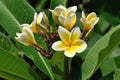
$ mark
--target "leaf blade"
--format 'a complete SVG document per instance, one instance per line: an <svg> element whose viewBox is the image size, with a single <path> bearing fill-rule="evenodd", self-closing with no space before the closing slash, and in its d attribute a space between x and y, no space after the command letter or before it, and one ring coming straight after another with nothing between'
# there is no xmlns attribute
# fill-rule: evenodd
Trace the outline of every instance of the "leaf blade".
<svg viewBox="0 0 120 80"><path fill-rule="evenodd" d="M119 25L110 31L103 37L99 40L98 41L90 50L87 55L85 59L86 59L82 66L82 79L84 80L89 79L92 75L100 66L105 60L107 58L108 58L112 51L116 48L120 41L120 37L119 39L118 34L120 34L120 25ZM92 66L89 66L90 65Z"/></svg>
<svg viewBox="0 0 120 80"><path fill-rule="evenodd" d="M10 55L12 54L6 51L1 48L0 49L1 52L0 53L1 57L0 55L0 74L1 72L0 76L4 78L15 79L15 78L20 80L21 79L33 80L40 79L39 77L28 64L21 59L12 55Z"/></svg>
<svg viewBox="0 0 120 80"><path fill-rule="evenodd" d="M25 0L20 1L22 0L0 0L0 18L1 16L0 21L0 23L2 26L10 36L12 36L13 39L16 35L16 32L21 32L20 28L19 30L20 23L27 22L31 22L29 21L34 20L32 18L35 11L34 10L28 3L27 4ZM41 60L39 56L33 47L28 47L20 44L19 46L21 50L22 49L26 56L30 58L36 65L36 66L46 74L52 78L53 78L49 72L46 68L42 68L41 65L42 64L44 65L42 61L41 63ZM19 8L18 5L15 4L18 4L22 6L24 6ZM18 10L23 10L23 13L19 13L20 11ZM11 3L12 3L12 7L10 8ZM23 17L21 16L19 15L23 15ZM6 21L4 20L5 18L6 20ZM16 8L15 10L13 9ZM25 12L28 11L30 12ZM44 67L46 66L42 66ZM24 7L25 6L27 7ZM27 9L24 9L25 8ZM25 10L27 11L24 11ZM18 16L20 17L17 17ZM23 18L24 17L26 18ZM7 23L8 22L10 23Z"/></svg>

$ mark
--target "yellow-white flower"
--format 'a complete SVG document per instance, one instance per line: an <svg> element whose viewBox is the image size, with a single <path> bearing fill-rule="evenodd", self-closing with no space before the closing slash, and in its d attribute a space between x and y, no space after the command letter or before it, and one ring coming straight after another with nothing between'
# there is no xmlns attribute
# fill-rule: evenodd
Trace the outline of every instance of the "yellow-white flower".
<svg viewBox="0 0 120 80"><path fill-rule="evenodd" d="M50 24L47 16L45 13L45 12L42 12L44 22L49 28Z"/></svg>
<svg viewBox="0 0 120 80"><path fill-rule="evenodd" d="M58 17L60 23L68 30L70 31L73 27L76 21L76 14L74 12L66 13L68 12L64 13L60 13L62 14Z"/></svg>
<svg viewBox="0 0 120 80"><path fill-rule="evenodd" d="M65 12L66 10L66 8L64 6L60 5L58 6L53 10L49 9L52 13L53 14L55 15L53 16L60 16L61 12Z"/></svg>
<svg viewBox="0 0 120 80"><path fill-rule="evenodd" d="M41 11L39 14L35 13L34 16L34 20L30 26L31 30L35 33L39 34L43 34L47 33L47 30L45 26L41 24L41 22L43 18L43 13Z"/></svg>
<svg viewBox="0 0 120 80"><path fill-rule="evenodd" d="M36 42L34 38L34 36L32 30L28 27L23 27L22 29L22 33L16 33L17 37L15 37L16 40L21 43L27 46L33 45L37 43Z"/></svg>
<svg viewBox="0 0 120 80"><path fill-rule="evenodd" d="M86 31L92 28L94 28L94 27L97 23L99 20L99 16L98 18L95 12L92 12L89 14L88 15L86 18L84 11L82 11L82 18L80 19L84 27L85 32Z"/></svg>
<svg viewBox="0 0 120 80"><path fill-rule="evenodd" d="M79 28L77 27L73 28L71 32L70 33L67 29L60 26L59 25L58 32L58 33L60 37L61 41L56 41L58 42L53 43L52 48L53 49L57 51L64 51L65 56L70 57L76 56L75 55L76 53L80 53L84 51L87 47L87 43L83 40L80 39L81 33Z"/></svg>
<svg viewBox="0 0 120 80"><path fill-rule="evenodd" d="M57 18L55 17L58 17L59 22L67 29L70 31L74 25L76 21L76 16L75 11L76 13L77 8L78 7L74 6L67 8L63 7L65 6L60 5L59 6L54 9L55 10L49 10L53 13L52 14L54 21L57 21Z"/></svg>

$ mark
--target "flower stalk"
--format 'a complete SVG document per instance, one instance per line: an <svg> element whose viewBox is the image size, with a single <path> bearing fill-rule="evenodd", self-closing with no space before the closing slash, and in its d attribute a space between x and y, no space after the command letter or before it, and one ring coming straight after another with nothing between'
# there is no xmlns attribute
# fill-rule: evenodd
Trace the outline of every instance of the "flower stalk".
<svg viewBox="0 0 120 80"><path fill-rule="evenodd" d="M51 58L53 54L52 55L49 51L45 51L43 47L37 44L34 44L35 49L39 52L45 57L49 59L51 59Z"/></svg>
<svg viewBox="0 0 120 80"><path fill-rule="evenodd" d="M68 57L64 56L64 80L70 80L69 74L69 70L68 61Z"/></svg>

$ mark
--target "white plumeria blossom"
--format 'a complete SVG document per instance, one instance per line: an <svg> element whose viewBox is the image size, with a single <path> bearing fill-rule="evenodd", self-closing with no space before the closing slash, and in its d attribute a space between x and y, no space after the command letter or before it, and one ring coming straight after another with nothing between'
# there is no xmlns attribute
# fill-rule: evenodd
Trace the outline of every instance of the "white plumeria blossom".
<svg viewBox="0 0 120 80"><path fill-rule="evenodd" d="M45 13L41 12L39 14L35 13L34 16L34 20L29 27L30 27L33 32L40 35L44 34L48 32L46 27L45 26L41 24L43 18L46 17ZM45 21L47 18L44 19L44 20ZM48 24L49 24L49 23L48 22Z"/></svg>
<svg viewBox="0 0 120 80"><path fill-rule="evenodd" d="M43 16L41 12L39 14L35 13L34 16L34 21L31 23L30 27L33 32L38 34L42 34L41 33L39 25L41 23Z"/></svg>
<svg viewBox="0 0 120 80"><path fill-rule="evenodd" d="M70 31L73 27L76 21L76 14L73 12L69 12L71 13L61 13L61 14L58 18L59 22L67 29Z"/></svg>
<svg viewBox="0 0 120 80"><path fill-rule="evenodd" d="M73 6L68 8L63 7L65 6L60 5L58 6L53 10L49 10L52 12L53 18L55 20L57 20L55 16L57 16L59 21L66 29L71 30L74 25L76 21L76 14L75 13L77 9L77 6Z"/></svg>
<svg viewBox="0 0 120 80"><path fill-rule="evenodd" d="M84 51L87 47L87 43L83 40L80 39L81 35L81 33L79 27L77 27L73 28L71 32L70 33L67 29L60 26L59 25L58 32L58 33L60 37L61 41L57 41L53 43L52 48L53 50L60 51L64 51L64 55L68 57L74 57L76 53L80 53Z"/></svg>
<svg viewBox="0 0 120 80"><path fill-rule="evenodd" d="M83 25L85 30L91 29L92 28L96 25L99 20L99 16L98 18L95 12L92 12L89 14L88 15L86 18L84 11L82 11L82 18L80 19Z"/></svg>
<svg viewBox="0 0 120 80"><path fill-rule="evenodd" d="M34 38L34 36L32 30L28 27L23 27L22 29L22 33L16 33L17 37L15 37L16 40L21 43L27 46L33 45L37 43L36 42Z"/></svg>
<svg viewBox="0 0 120 80"><path fill-rule="evenodd" d="M41 23L43 16L41 11L39 14L35 13L34 16L34 23L37 24L35 23L40 24Z"/></svg>
<svg viewBox="0 0 120 80"><path fill-rule="evenodd" d="M64 6L60 5L58 6L53 10L49 9L54 15L59 16L60 16L61 12L65 12L66 10L66 8Z"/></svg>
<svg viewBox="0 0 120 80"><path fill-rule="evenodd" d="M68 13L72 12L76 12L77 8L76 6L69 7L68 9L61 5L57 6L54 10L49 9L51 12L57 16L61 16L59 15L63 12L68 12Z"/></svg>

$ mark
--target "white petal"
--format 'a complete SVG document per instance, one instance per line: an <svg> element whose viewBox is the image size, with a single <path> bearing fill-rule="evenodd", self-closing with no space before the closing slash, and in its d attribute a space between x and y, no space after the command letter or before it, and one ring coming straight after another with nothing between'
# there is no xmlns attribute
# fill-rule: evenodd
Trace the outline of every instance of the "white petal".
<svg viewBox="0 0 120 80"><path fill-rule="evenodd" d="M46 25L49 26L50 26L50 25L47 15L46 16L45 12L41 12L43 17L43 19ZM41 18L41 20L42 20L42 19Z"/></svg>
<svg viewBox="0 0 120 80"><path fill-rule="evenodd" d="M82 11L82 18L86 18L84 11Z"/></svg>
<svg viewBox="0 0 120 80"><path fill-rule="evenodd" d="M37 24L40 24L42 20L43 16L42 12L40 12L37 17Z"/></svg>
<svg viewBox="0 0 120 80"><path fill-rule="evenodd" d="M21 33L16 33L17 37L21 36Z"/></svg>
<svg viewBox="0 0 120 80"><path fill-rule="evenodd" d="M54 42L52 46L52 49L59 51L63 51L69 48L61 41L56 41L58 42Z"/></svg>
<svg viewBox="0 0 120 80"><path fill-rule="evenodd" d="M97 17L96 13L95 12L91 12L87 17L88 22L89 21L93 18Z"/></svg>
<svg viewBox="0 0 120 80"><path fill-rule="evenodd" d="M16 40L21 43L27 46L31 45L28 41L28 37L23 33L19 34L21 33L17 33L15 34L19 37L15 37Z"/></svg>
<svg viewBox="0 0 120 80"><path fill-rule="evenodd" d="M70 13L72 14L69 14L65 21L65 27L70 31L73 27L76 21L76 14L74 13Z"/></svg>
<svg viewBox="0 0 120 80"><path fill-rule="evenodd" d="M80 39L81 33L80 28L78 27L76 27L72 29L71 34L70 41L73 42Z"/></svg>
<svg viewBox="0 0 120 80"><path fill-rule="evenodd" d="M97 17L93 18L89 21L92 23L94 24L92 25L96 25L99 20L99 18Z"/></svg>
<svg viewBox="0 0 120 80"><path fill-rule="evenodd" d="M78 40L73 44L72 45L72 46L77 53L80 53L84 51L87 47L87 43L83 40Z"/></svg>
<svg viewBox="0 0 120 80"><path fill-rule="evenodd" d="M84 26L87 22L87 19L82 17L81 19L80 17L80 20Z"/></svg>
<svg viewBox="0 0 120 80"><path fill-rule="evenodd" d="M26 33L28 36L33 37L33 33L31 29L28 27L24 27L23 26L22 33Z"/></svg>
<svg viewBox="0 0 120 80"><path fill-rule="evenodd" d="M60 23L64 26L65 26L65 17L63 16L59 16L58 19Z"/></svg>
<svg viewBox="0 0 120 80"><path fill-rule="evenodd" d="M67 11L70 12L76 12L77 8L77 6L72 6L68 8Z"/></svg>
<svg viewBox="0 0 120 80"><path fill-rule="evenodd" d="M28 27L23 27L22 29L22 33L16 33L17 37L15 37L16 40L21 43L27 46L36 44L36 42L34 38L34 36L32 30Z"/></svg>
<svg viewBox="0 0 120 80"><path fill-rule="evenodd" d="M32 30L28 27L23 27L22 31L22 35L23 34L28 37L26 37L27 42L29 42L31 44L35 44L36 42L34 38L34 36Z"/></svg>
<svg viewBox="0 0 120 80"><path fill-rule="evenodd" d="M76 53L75 54L75 50L71 47L65 51L64 54L65 56L70 57L74 57Z"/></svg>
<svg viewBox="0 0 120 80"><path fill-rule="evenodd" d="M65 24L71 24L72 18L72 16L70 16L65 19Z"/></svg>
<svg viewBox="0 0 120 80"><path fill-rule="evenodd" d="M55 7L61 9L66 10L66 8L62 5L57 6L59 7Z"/></svg>
<svg viewBox="0 0 120 80"><path fill-rule="evenodd" d="M24 24L20 25L21 30L23 27L30 27L30 25L28 24Z"/></svg>
<svg viewBox="0 0 120 80"><path fill-rule="evenodd" d="M64 6L61 5L57 6L54 10L50 10L53 14L53 11L55 15L56 13L56 16L60 16L61 12L67 11L66 10L66 8Z"/></svg>
<svg viewBox="0 0 120 80"><path fill-rule="evenodd" d="M59 34L61 40L67 45L68 45L70 38L70 32L66 29L60 26L59 26L58 30L58 34Z"/></svg>
<svg viewBox="0 0 120 80"><path fill-rule="evenodd" d="M36 23L37 17L37 13L35 13L34 16L34 23Z"/></svg>

